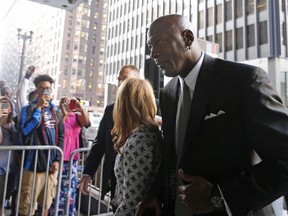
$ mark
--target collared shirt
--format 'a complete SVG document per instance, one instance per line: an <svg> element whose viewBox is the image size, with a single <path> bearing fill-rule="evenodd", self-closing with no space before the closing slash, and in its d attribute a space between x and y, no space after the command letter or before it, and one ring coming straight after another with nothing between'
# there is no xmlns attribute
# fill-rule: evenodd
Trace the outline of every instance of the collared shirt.
<svg viewBox="0 0 288 216"><path fill-rule="evenodd" d="M204 52L202 51L201 55L198 61L191 71L190 72L184 79L190 90L191 99L192 99L198 75L204 59ZM183 83L183 79L179 77L181 88L182 90Z"/></svg>

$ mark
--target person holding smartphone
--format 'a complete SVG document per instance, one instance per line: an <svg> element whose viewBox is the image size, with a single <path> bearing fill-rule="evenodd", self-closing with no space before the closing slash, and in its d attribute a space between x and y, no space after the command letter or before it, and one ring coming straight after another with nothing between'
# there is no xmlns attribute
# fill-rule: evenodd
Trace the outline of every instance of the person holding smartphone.
<svg viewBox="0 0 288 216"><path fill-rule="evenodd" d="M64 137L64 147L63 151L64 155L64 160L62 174L62 178L60 196L59 205L59 209L64 211L66 215L72 216L76 214L76 200L77 178L77 172L78 162L80 158L80 154L78 152L73 159L72 167L72 176L68 179L69 170L70 166L70 157L72 152L80 147L80 139L81 128L86 125L90 123L88 114L85 111L77 99L75 98L62 97L60 101L60 108L62 112L65 132ZM69 192L70 196L69 203L69 212L65 212L67 194L68 192L67 183L66 185L67 180L71 181L71 188ZM50 216L56 215L54 211L54 205L53 203L49 211Z"/></svg>
<svg viewBox="0 0 288 216"><path fill-rule="evenodd" d="M8 161L9 154L8 150L0 151L0 216L2 212L2 205L4 197L4 190L6 190L6 195L12 193L15 188L16 183L15 179L17 164L16 156L14 151L11 152L10 160ZM8 97L2 96L0 99L0 145L4 146L11 146L15 144L15 140L16 134L15 126L13 120L13 108L12 101ZM8 177L7 188L4 188L5 184L5 179L7 171L9 169Z"/></svg>
<svg viewBox="0 0 288 216"><path fill-rule="evenodd" d="M43 74L35 77L34 82L36 89L37 99L22 108L21 113L21 128L23 135L23 140L25 145L32 145L57 146L63 150L64 134L64 127L62 113L58 106L54 105L52 101L52 85L55 81L49 75ZM24 168L22 176L20 198L19 215L28 215L30 211L30 202L32 207L32 214L34 214L36 203L38 203L38 212L41 214L48 215L48 210L51 205L57 183L57 180L59 168L59 162L61 159L61 155L59 151L51 150L51 157L48 157L47 151L39 149L36 164L36 173L33 172L36 158L35 150L31 150L25 155L24 162ZM36 182L39 182L34 192L35 196L30 201L30 194L33 193L32 189L34 176L36 178ZM43 195L45 191L54 191L53 193L47 193L43 200ZM48 179L46 179L46 172L49 168L49 174ZM47 181L47 186L45 183Z"/></svg>

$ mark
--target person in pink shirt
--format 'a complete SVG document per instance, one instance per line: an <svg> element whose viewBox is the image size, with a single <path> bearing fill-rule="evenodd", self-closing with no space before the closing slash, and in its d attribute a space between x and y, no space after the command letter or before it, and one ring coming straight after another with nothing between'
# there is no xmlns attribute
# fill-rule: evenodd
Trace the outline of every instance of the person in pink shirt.
<svg viewBox="0 0 288 216"><path fill-rule="evenodd" d="M69 192L70 196L69 205L69 212L65 212L66 205L66 201L68 190L68 185L63 183L66 182L69 172L69 163L70 157L72 152L80 147L80 139L79 139L82 127L90 124L88 113L87 113L80 104L78 100L74 98L62 97L60 101L60 107L63 114L63 118L65 131L64 140L64 151L63 149L64 158L61 187L60 197L59 204L59 210L63 211L63 215L67 215L71 216L75 215L76 211L76 203L77 173L78 160L80 159L80 154L78 153L74 156L73 160L72 175L70 178L71 184L71 188ZM49 211L49 215L54 215L54 204Z"/></svg>

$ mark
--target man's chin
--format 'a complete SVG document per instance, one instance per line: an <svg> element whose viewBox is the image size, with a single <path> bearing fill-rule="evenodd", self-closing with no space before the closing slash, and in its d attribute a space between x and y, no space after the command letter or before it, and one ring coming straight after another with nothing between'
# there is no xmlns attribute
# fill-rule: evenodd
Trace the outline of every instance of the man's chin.
<svg viewBox="0 0 288 216"><path fill-rule="evenodd" d="M167 77L175 77L178 75L174 73L173 72L162 69L162 70L159 71L161 72Z"/></svg>

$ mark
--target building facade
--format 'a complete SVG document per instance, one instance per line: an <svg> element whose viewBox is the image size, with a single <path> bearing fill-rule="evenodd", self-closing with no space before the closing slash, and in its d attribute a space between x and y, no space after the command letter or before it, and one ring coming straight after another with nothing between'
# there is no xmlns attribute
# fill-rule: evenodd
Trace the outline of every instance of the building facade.
<svg viewBox="0 0 288 216"><path fill-rule="evenodd" d="M123 65L132 64L138 67L142 76L151 80L157 98L159 88L163 87L164 82L163 79L163 75L159 74L157 67L150 61L146 45L146 31L152 21L162 15L174 13L183 14L187 16L191 16L192 6L192 1L178 0L161 0L163 1L141 0L137 1L131 0L124 0L120 1L112 0L109 3L109 16L108 25L107 48L105 78L106 87L105 98L106 103L112 103L115 97L115 86L117 83L118 72Z"/></svg>
<svg viewBox="0 0 288 216"><path fill-rule="evenodd" d="M239 62L243 62L256 65L265 69L268 73L270 80L287 105L287 81L285 80L288 64L287 57L288 53L287 42L287 0L282 0L278 1L262 0L199 0L197 6L193 8L193 14L197 13L197 20L195 24L197 30L197 34L199 38L219 44L219 56L225 59Z"/></svg>
<svg viewBox="0 0 288 216"><path fill-rule="evenodd" d="M33 36L31 44L27 45L27 50L24 63L24 70L31 64L36 66L36 74L48 74L54 79L55 83L53 90L54 99L59 100L62 96L75 97L79 97L90 102L90 107L97 109L102 110L104 106L104 84L105 53L108 11L108 0L89 0L85 1L73 10L69 11L32 2L26 2L35 7L28 9L27 13L33 13L33 26L28 28L33 31ZM5 47L3 47L2 64L4 68L10 67L8 59L12 59L12 53L19 55L19 50L21 50L21 46L16 47L11 45L17 40L16 33L12 37L11 33L6 33ZM11 11L10 20L7 16L7 27L12 28L17 32L15 25L10 25L14 15ZM19 68L19 64L20 60L14 61L14 67ZM19 69L14 72L14 77L18 77ZM8 48L12 47L16 48L7 53ZM8 40L14 36L16 40ZM25 21L31 23L31 19Z"/></svg>
<svg viewBox="0 0 288 216"><path fill-rule="evenodd" d="M59 9L53 8L58 13L53 13L52 18L50 13L48 17L43 16L43 23L38 26L39 30L38 32L42 31L34 43L37 47L36 52L39 53L37 61L43 72L50 74L55 78L55 95L58 100L63 96L75 97L79 97L83 100L88 100L91 107L99 108L103 108L104 104L104 79L105 57L106 36L108 9L108 5L107 1L94 0L90 0L82 3L72 11L67 11Z"/></svg>
<svg viewBox="0 0 288 216"><path fill-rule="evenodd" d="M116 83L118 70L125 64L133 64L140 68L140 71L143 77L148 74L145 70L145 64L147 66L148 53L145 48L146 44L146 30L152 21L160 16L174 13L181 14L189 18L194 24L196 31L196 36L203 40L219 44L219 57L230 60L252 64L262 67L266 70L273 84L283 99L287 101L287 85L285 81L285 77L288 66L287 61L287 0L274 1L262 0L199 0L191 1L177 0L139 1L127 0L119 1L111 0L109 7L108 39L107 46L107 65L105 73L107 86L106 99L108 103L112 101L115 93L115 89L112 84ZM161 78L159 78L159 88L163 87ZM148 63L148 68L155 70L157 74L157 68L150 67Z"/></svg>

